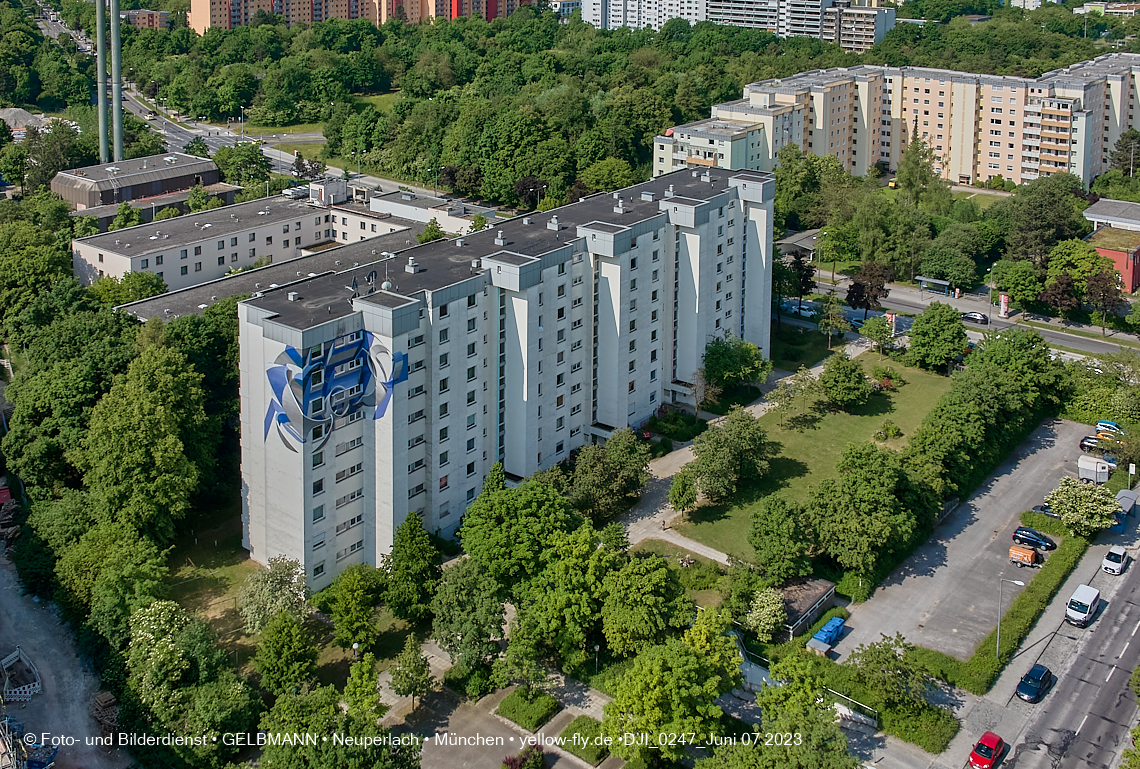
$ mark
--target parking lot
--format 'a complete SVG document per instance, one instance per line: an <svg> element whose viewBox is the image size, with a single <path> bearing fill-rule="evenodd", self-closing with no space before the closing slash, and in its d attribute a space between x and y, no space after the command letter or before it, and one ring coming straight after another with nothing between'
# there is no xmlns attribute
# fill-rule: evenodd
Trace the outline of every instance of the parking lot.
<svg viewBox="0 0 1140 769"><path fill-rule="evenodd" d="M1028 575L1008 561L1008 549L1021 512L1036 504L1066 476L1077 477L1078 441L1089 432L1088 426L1054 419L1040 426L992 476L937 529L931 539L894 571L867 602L851 606L850 631L834 648L842 659L859 645L878 640L880 632L891 636L900 631L910 642L967 660L977 645L997 624L999 579L1019 579ZM1005 584L1002 599L1006 608L1020 587Z"/></svg>

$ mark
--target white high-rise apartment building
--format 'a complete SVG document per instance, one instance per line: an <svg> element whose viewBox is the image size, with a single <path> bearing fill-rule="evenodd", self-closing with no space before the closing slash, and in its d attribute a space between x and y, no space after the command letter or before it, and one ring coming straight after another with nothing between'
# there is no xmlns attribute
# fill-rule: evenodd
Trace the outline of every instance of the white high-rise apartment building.
<svg viewBox="0 0 1140 769"><path fill-rule="evenodd" d="M896 169L910 136L920 134L935 151L936 170L947 180L964 184L999 176L1021 183L1059 172L1071 172L1087 184L1108 168L1108 155L1119 136L1134 124L1140 54L1112 53L1034 78L974 74L926 68L862 66L821 70L746 85L742 99L714 106L711 118L669 129L655 140L654 175L690 166L772 171L779 148L789 142L817 155L834 154L850 172L861 175L877 163Z"/></svg>
<svg viewBox="0 0 1140 769"><path fill-rule="evenodd" d="M682 18L694 23L707 20L720 24L765 29L782 36L808 36L838 43L847 50L862 52L880 41L895 24L894 8L878 8L878 0L584 0L582 6L583 20L599 28L613 29L623 27L638 29L648 27L658 30L671 19ZM825 17L834 4L851 9L831 18L843 18L843 24L833 21L829 28ZM824 37L825 28L831 31Z"/></svg>
<svg viewBox="0 0 1140 769"><path fill-rule="evenodd" d="M312 277L259 294L239 304L244 545L259 563L281 554L301 560L313 589L321 589L349 563L374 563L391 549L394 529L410 514L420 515L428 531L454 532L492 464L501 460L509 477L520 478L568 458L571 450L647 420L664 402L692 402L691 383L707 341L730 330L769 352L773 176L765 173L707 170L671 174L610 194L596 195L556 210L513 219L481 232L415 247L347 271ZM340 248L345 263L367 255L366 242Z"/></svg>

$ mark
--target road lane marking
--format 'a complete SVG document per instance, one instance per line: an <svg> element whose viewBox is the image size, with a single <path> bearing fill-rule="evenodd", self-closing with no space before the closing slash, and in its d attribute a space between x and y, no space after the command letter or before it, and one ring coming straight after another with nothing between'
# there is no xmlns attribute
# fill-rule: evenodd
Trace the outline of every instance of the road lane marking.
<svg viewBox="0 0 1140 769"><path fill-rule="evenodd" d="M1087 721L1088 715L1086 714L1084 718L1083 718L1074 735L1078 734L1085 723Z"/></svg>
<svg viewBox="0 0 1140 769"><path fill-rule="evenodd" d="M1139 620L1136 626L1132 632L1131 635L1133 637L1135 636L1138 630L1140 630L1140 622Z"/></svg>
<svg viewBox="0 0 1140 769"><path fill-rule="evenodd" d="M1118 656L1118 658L1122 657L1125 652L1130 644L1130 641L1125 643L1125 645Z"/></svg>
<svg viewBox="0 0 1140 769"><path fill-rule="evenodd" d="M1111 678L1111 677L1115 671L1115 667L1111 667L1107 677L1106 675L1105 683L1106 682Z"/></svg>

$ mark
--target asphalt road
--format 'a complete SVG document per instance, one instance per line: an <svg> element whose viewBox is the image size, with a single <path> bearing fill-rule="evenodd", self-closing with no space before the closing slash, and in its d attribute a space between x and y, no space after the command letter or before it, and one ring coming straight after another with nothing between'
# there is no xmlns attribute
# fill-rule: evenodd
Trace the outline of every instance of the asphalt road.
<svg viewBox="0 0 1140 769"><path fill-rule="evenodd" d="M1034 330L1038 331L1049 345L1058 345L1082 351L1089 354L1116 353L1121 351L1120 345L1114 343L1041 328L1034 326ZM930 304L891 297L887 297L881 302L885 308L915 313L920 313ZM967 324L967 328L982 331L989 330L1000 331L1020 324L1005 320L987 314L991 324L988 328L984 325Z"/></svg>
<svg viewBox="0 0 1140 769"><path fill-rule="evenodd" d="M978 643L996 626L999 579L1017 579L1026 575L1008 561L1008 549L1021 512L1041 502L1045 494L1055 489L1061 477L1076 475L1079 439L1089 431L1087 426L1055 419L1040 426L969 499L965 500L922 546L884 581L868 601L850 606L849 633L834 647L841 660L859 645L879 640L879 634L901 632L910 642L944 652L964 660L969 658ZM1002 595L1006 609L1020 588L1006 584Z"/></svg>
<svg viewBox="0 0 1140 769"><path fill-rule="evenodd" d="M1083 645L1079 645L1068 672L1062 674L1039 708L1036 718L1031 720L1022 742L1016 745L1005 765L1010 769L1109 769L1117 758L1135 720L1136 700L1128 685L1131 670L1140 662L1140 571L1134 562L1122 578L1116 593L1107 596L1107 603L1094 623L1084 630L1065 625L1057 633L1069 636L1087 635Z"/></svg>

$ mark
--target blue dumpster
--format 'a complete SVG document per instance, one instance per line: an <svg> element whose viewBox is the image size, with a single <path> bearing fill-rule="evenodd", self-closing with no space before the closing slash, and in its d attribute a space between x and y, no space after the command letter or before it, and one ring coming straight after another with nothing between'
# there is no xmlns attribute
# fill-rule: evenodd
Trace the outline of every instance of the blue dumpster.
<svg viewBox="0 0 1140 769"><path fill-rule="evenodd" d="M845 620L841 617L835 617L830 620L814 635L814 639L830 646L834 645L839 639L842 634L845 624Z"/></svg>

